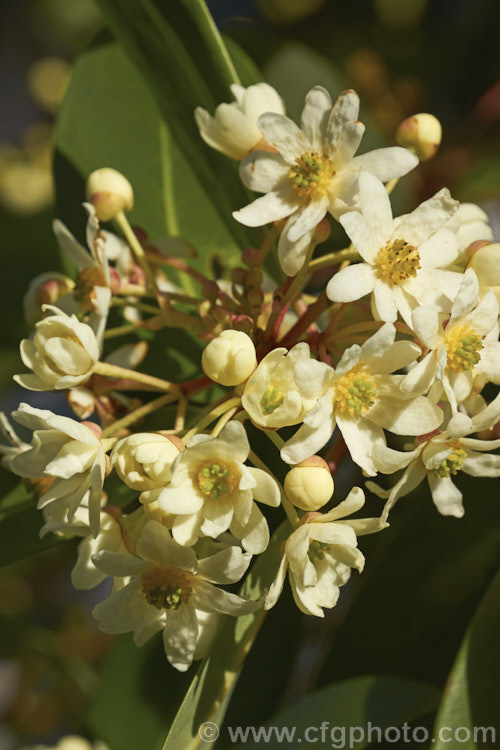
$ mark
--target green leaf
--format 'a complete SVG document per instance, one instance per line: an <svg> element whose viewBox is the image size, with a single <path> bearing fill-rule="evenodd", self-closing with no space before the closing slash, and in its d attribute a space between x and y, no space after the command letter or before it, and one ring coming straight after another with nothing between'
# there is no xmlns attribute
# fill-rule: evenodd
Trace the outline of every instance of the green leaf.
<svg viewBox="0 0 500 750"><path fill-rule="evenodd" d="M137 750L141 748L149 750L159 750L170 720L171 706L176 703L190 680L185 674L176 673L168 663L164 654L161 639L153 639L140 648L136 648L131 635L127 634L117 638L101 672L100 686L91 703L88 716L89 727L95 735L107 743L112 750Z"/></svg>
<svg viewBox="0 0 500 750"><path fill-rule="evenodd" d="M271 719L264 726L271 728L267 742L286 741L286 747L292 750L300 750L303 744L316 744L320 747L348 747L354 750L361 750L370 744L369 726L380 729L382 734L387 727L396 727L434 710L439 701L440 693L434 686L417 682L388 677L366 676L331 685L304 697ZM233 742L241 741L237 748L255 750L263 744L264 733L261 734L261 742L252 742L253 734L248 732L248 742L242 735L238 736L236 727L227 727L223 735ZM374 728L371 738L374 743L380 741ZM248 728L243 726L243 732Z"/></svg>
<svg viewBox="0 0 500 750"><path fill-rule="evenodd" d="M131 222L146 229L151 240L170 234L182 236L194 245L200 256L192 264L205 272L209 269L212 256L217 254L226 265L234 264L239 257L240 249L227 222L229 216L231 225L238 226L230 216L229 209L222 215L200 182L197 172L178 148L144 80L116 42L101 39L77 60L57 121L55 170L57 201L56 213L78 237L83 237L85 214L81 206L84 195L84 180L91 171L102 166L111 166L125 174L134 187L135 205L130 215ZM177 277L187 290L193 290L193 282L185 274ZM209 150L195 133L203 149Z"/></svg>
<svg viewBox="0 0 500 750"><path fill-rule="evenodd" d="M38 536L44 520L41 512L34 507L30 507L14 512L0 520L0 566L7 565L40 552L61 543L65 538L50 533L42 539Z"/></svg>
<svg viewBox="0 0 500 750"><path fill-rule="evenodd" d="M500 730L498 705L500 692L500 645L498 637L500 630L500 571L490 586L480 605L462 644L448 681L436 721L433 746L438 750L450 747L450 738L454 738L464 750L474 750L478 748L496 748L495 736ZM458 729L458 735L451 734Z"/></svg>
<svg viewBox="0 0 500 750"><path fill-rule="evenodd" d="M232 219L231 212L247 202L248 196L239 179L236 164L207 147L199 136L193 116L195 107L200 105L212 113L218 104L232 99L229 85L240 82L234 65L206 7L202 0L180 0L174 3L165 3L160 0L137 0L132 3L123 3L116 0L98 0L98 4L108 24L149 84L172 136L209 196L236 245L244 247L251 243L252 233ZM196 205L193 201L190 209L196 211Z"/></svg>
<svg viewBox="0 0 500 750"><path fill-rule="evenodd" d="M217 637L210 654L201 664L186 694L174 720L164 744L163 750L195 750L201 743L199 732L200 725L204 722L214 722L220 726L222 721L246 655L254 640L265 616L264 610L260 609L255 613L237 618L228 618ZM272 581L279 565L281 543L290 533L289 521L285 521L273 535L268 548L258 559L246 579L239 593L243 596L253 599L259 598Z"/></svg>

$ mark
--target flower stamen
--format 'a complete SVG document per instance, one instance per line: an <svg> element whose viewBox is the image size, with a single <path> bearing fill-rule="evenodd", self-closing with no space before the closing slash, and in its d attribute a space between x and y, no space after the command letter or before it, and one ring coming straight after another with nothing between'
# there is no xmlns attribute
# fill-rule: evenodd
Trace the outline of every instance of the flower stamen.
<svg viewBox="0 0 500 750"><path fill-rule="evenodd" d="M367 369L363 367L356 367L340 377L335 386L334 399L334 405L336 412L345 416L356 417L364 415L373 405L377 397L377 392L374 384Z"/></svg>
<svg viewBox="0 0 500 750"><path fill-rule="evenodd" d="M375 262L376 266L376 271L379 278L392 286L398 285L411 277L416 277L418 269L420 269L420 256L417 248L407 242L403 239L397 239L387 242L384 247L380 249Z"/></svg>
<svg viewBox="0 0 500 750"><path fill-rule="evenodd" d="M176 568L156 568L143 576L143 592L148 603L158 609L177 610L182 604L186 604L189 600L192 590L187 574Z"/></svg>
<svg viewBox="0 0 500 750"><path fill-rule="evenodd" d="M292 188L302 196L309 197L315 197L324 195L327 191L330 182L335 174L332 163L327 156L313 152L306 153L297 158L289 174L289 178Z"/></svg>
<svg viewBox="0 0 500 750"><path fill-rule="evenodd" d="M470 326L456 326L445 336L445 343L447 354L447 368L455 372L469 371L479 362L481 357L480 352L483 347L482 338L476 334Z"/></svg>
<svg viewBox="0 0 500 750"><path fill-rule="evenodd" d="M450 445L451 451L449 455L437 466L432 471L436 477L443 478L449 477L452 475L456 475L461 469L464 460L467 456L466 450L457 446Z"/></svg>

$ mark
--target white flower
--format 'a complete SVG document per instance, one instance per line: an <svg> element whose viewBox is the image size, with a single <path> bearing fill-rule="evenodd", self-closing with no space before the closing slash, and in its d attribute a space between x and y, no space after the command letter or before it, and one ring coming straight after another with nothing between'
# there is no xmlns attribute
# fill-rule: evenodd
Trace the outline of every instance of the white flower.
<svg viewBox="0 0 500 750"><path fill-rule="evenodd" d="M496 383L500 383L500 344L498 340L498 302L492 292L487 292L480 301L478 280L474 270L468 269L464 275L456 298L453 304L449 320L444 321L434 309L421 307L415 310L412 317L414 331L429 350L425 357L417 364L403 380L401 386L404 390L426 392L436 380L441 383L455 415L454 424L459 420L467 420L466 415L457 415L458 405L471 395L475 376L484 374L486 379Z"/></svg>
<svg viewBox="0 0 500 750"><path fill-rule="evenodd" d="M79 321L74 315L70 317L56 307L44 306L54 313L40 321L36 325L33 339L22 339L20 346L20 351L23 362L34 373L14 375L14 380L26 389L38 391L68 389L88 380L99 357L99 348L97 340L91 327Z"/></svg>
<svg viewBox="0 0 500 750"><path fill-rule="evenodd" d="M495 294L500 306L500 243L491 243L477 249L473 254L469 262L468 267L473 269L476 273L479 280L481 295L490 290Z"/></svg>
<svg viewBox="0 0 500 750"><path fill-rule="evenodd" d="M244 548L254 554L260 553L268 546L269 532L267 521L253 500L277 507L281 501L279 487L271 476L261 469L245 466L250 448L244 427L238 422L230 422L216 439L208 435L197 435L190 440L185 450L177 458L172 467L170 485L164 489L158 497L159 508L177 516L173 524L172 533L175 539L182 544L189 545L195 544L200 535L215 537L229 529L236 538L241 539Z"/></svg>
<svg viewBox="0 0 500 750"><path fill-rule="evenodd" d="M360 488L354 487L346 499L326 514L314 513L289 536L284 547L284 552L279 569L266 597L264 608L269 609L274 606L282 591L287 571L293 596L296 604L303 613L320 617L324 616L323 608L332 608L337 602L341 587L349 580L352 568L363 571L365 559L357 547L357 536L376 532L387 526L377 518L341 520L360 509L364 504L364 493Z"/></svg>
<svg viewBox="0 0 500 750"><path fill-rule="evenodd" d="M83 203L88 215L86 230L86 239L90 253L81 245L61 221L57 219L53 221L53 229L60 248L78 271L72 293L59 298L57 306L67 313L74 313L81 309L89 312L88 322L100 343L105 328L111 300L113 280L111 276L108 260L124 245L123 241L115 235L100 228L94 206L89 203Z"/></svg>
<svg viewBox="0 0 500 750"><path fill-rule="evenodd" d="M404 376L389 374L406 366L420 354L420 348L409 341L394 342L396 330L392 324L386 324L361 346L353 345L345 351L335 371L330 367L330 381L325 395L320 398L315 409L307 414L302 425L291 439L287 441L281 451L281 458L288 463L298 463L322 448L332 436L336 425L340 429L353 460L369 475L375 475L377 471L371 455L376 444L386 444L383 429L402 435L418 435L435 429L443 419L443 412L426 398L405 393L398 387Z"/></svg>
<svg viewBox="0 0 500 750"><path fill-rule="evenodd" d="M336 218L356 205L358 174L363 169L372 172L383 182L404 175L418 164L418 159L407 150L400 147L381 149L354 157L364 132L364 126L357 120L360 100L354 91L343 91L333 107L330 96L324 88L316 86L307 95L301 121L301 129L292 121L283 115L267 113L259 118L258 124L266 139L279 153L253 152L241 162L240 173L243 181L250 189L267 194L232 215L246 226L258 226L289 217L279 240L278 254L283 270L289 275L295 275L302 266L316 226L329 211Z"/></svg>
<svg viewBox="0 0 500 750"><path fill-rule="evenodd" d="M224 330L207 345L202 354L202 368L206 375L212 380L225 386L235 386L244 382L254 370L257 364L255 347L252 340L246 333L236 330Z"/></svg>
<svg viewBox="0 0 500 750"><path fill-rule="evenodd" d="M343 215L339 220L364 261L341 270L328 283L326 295L335 302L351 302L371 293L375 315L386 322L395 322L398 312L411 327L411 312L418 304L448 311L460 285L461 274L441 269L452 263L457 256L458 242L452 231L443 227L458 205L444 188L409 214L393 220L389 196L381 182L366 171L359 179L361 213L351 212Z"/></svg>
<svg viewBox="0 0 500 750"><path fill-rule="evenodd" d="M37 508L43 508L50 503L61 501L67 509L67 522L70 524L79 505L88 505L89 525L92 533L95 537L99 530L100 510L103 484L106 471L106 459L101 440L97 433L100 429L95 425L87 426L72 419L57 415L50 411L37 409L25 404L20 404L19 409L11 415L16 421L34 431L30 449L18 454L10 459L10 468L18 475L27 478L53 477L54 481L38 501Z"/></svg>
<svg viewBox="0 0 500 750"><path fill-rule="evenodd" d="M456 235L459 246L460 256L460 260L466 260L464 251L473 242L480 240L490 241L493 240L493 232L488 222L488 216L478 205L470 203L460 203L454 216L447 222L446 227L452 230Z"/></svg>
<svg viewBox="0 0 500 750"><path fill-rule="evenodd" d="M156 521L148 521L137 543L135 557L118 554L104 550L94 556L94 563L106 576L131 576L131 581L123 588L95 607L93 613L103 631L114 634L133 631L135 644L141 646L158 631L163 630L163 643L168 660L178 670L185 671L196 656L197 645L202 632L200 625L205 613L219 613L235 615L248 614L261 606L261 601L248 601L218 588L212 584L232 584L239 580L247 570L251 557L235 545L198 561L194 550L180 545L172 539L168 530Z"/></svg>
<svg viewBox="0 0 500 750"><path fill-rule="evenodd" d="M389 490L385 490L372 482L367 482L367 488L379 496L388 498L382 516L384 521L398 499L406 495L418 486L423 479L427 477L434 503L440 514L461 517L464 513L462 494L453 483L452 477L460 471L472 476L485 477L500 477L500 456L483 452L500 447L500 440L482 440L466 437L467 434L489 429L500 419L500 395L481 412L472 417L470 428L461 435L455 431L451 434L446 430L422 437L414 451L400 452L384 446L377 446L374 451L374 459L379 471L389 474L401 469L405 470L400 480Z"/></svg>
<svg viewBox="0 0 500 750"><path fill-rule="evenodd" d="M157 433L135 433L119 441L115 446L111 454L111 464L122 480L130 487L141 492L139 499L144 503L156 501L161 491L170 481L172 464L175 459L184 448L182 441L174 436Z"/></svg>
<svg viewBox="0 0 500 750"><path fill-rule="evenodd" d="M216 109L214 118L200 106L195 109L195 119L202 138L208 145L234 159L240 160L259 144L263 136L257 124L260 115L266 112L285 113L284 103L276 91L269 85L265 83L260 83L245 88L236 84L231 85L231 90L236 102L220 104Z"/></svg>
<svg viewBox="0 0 500 750"><path fill-rule="evenodd" d="M303 421L305 416L316 406L318 399L324 394L328 384L330 366L311 359L309 344L301 342L288 351L282 347L274 349L263 358L255 371L247 381L242 398L242 405L255 425L269 429L278 429L285 426L297 424Z"/></svg>

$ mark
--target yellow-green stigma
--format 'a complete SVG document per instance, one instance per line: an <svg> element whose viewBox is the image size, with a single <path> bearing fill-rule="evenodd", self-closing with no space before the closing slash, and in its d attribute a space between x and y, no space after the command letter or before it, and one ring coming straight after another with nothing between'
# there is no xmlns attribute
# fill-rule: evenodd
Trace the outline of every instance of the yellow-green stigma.
<svg viewBox="0 0 500 750"><path fill-rule="evenodd" d="M464 460L467 456L467 452L461 448L456 446L452 448L452 452L436 467L432 471L435 476L442 478L449 477L452 475L456 475L461 468Z"/></svg>
<svg viewBox="0 0 500 750"><path fill-rule="evenodd" d="M310 543L308 553L309 559L313 562L316 560L323 560L325 553L330 550L330 544L315 540Z"/></svg>
<svg viewBox="0 0 500 750"><path fill-rule="evenodd" d="M289 178L292 188L297 191L300 195L311 197L325 194L329 184L335 174L332 163L328 157L314 152L307 152L298 157L289 173Z"/></svg>
<svg viewBox="0 0 500 750"><path fill-rule="evenodd" d="M455 372L459 372L471 370L480 360L480 351L483 349L482 338L476 334L472 328L468 326L454 326L445 337L445 342L447 354L447 368Z"/></svg>
<svg viewBox="0 0 500 750"><path fill-rule="evenodd" d="M408 243L403 239L398 239L388 242L379 252L376 259L376 271L379 278L392 286L398 285L411 277L415 277L420 266L420 256L416 247Z"/></svg>
<svg viewBox="0 0 500 750"><path fill-rule="evenodd" d="M148 603L158 609L176 610L183 604L188 602L192 589L188 581L188 574L174 568L168 569L156 568L143 576L143 591Z"/></svg>
<svg viewBox="0 0 500 750"><path fill-rule="evenodd" d="M362 367L356 367L340 377L335 386L334 405L337 412L342 415L352 417L364 415L374 404L377 396L377 391L368 371Z"/></svg>
<svg viewBox="0 0 500 750"><path fill-rule="evenodd" d="M198 472L197 480L199 488L203 494L216 500L222 496L226 496L232 493L236 485L236 479L235 474L228 465L218 462L210 462L203 465Z"/></svg>
<svg viewBox="0 0 500 750"><path fill-rule="evenodd" d="M267 416L271 414L283 404L285 396L277 387L268 386L260 400L260 405L263 415Z"/></svg>

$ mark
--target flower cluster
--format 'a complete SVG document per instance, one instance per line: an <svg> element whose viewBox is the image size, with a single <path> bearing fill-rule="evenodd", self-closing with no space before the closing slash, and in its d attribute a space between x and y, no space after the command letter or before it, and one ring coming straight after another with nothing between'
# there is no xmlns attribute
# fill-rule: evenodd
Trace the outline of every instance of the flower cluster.
<svg viewBox="0 0 500 750"><path fill-rule="evenodd" d="M264 83L247 88L233 87L236 103L219 105L214 116L198 108L195 118L205 143L237 161L245 187L263 194L233 214L236 220L253 227L271 224L260 248L244 248L241 268L226 269L232 278L210 279L189 264L194 250L179 238L149 239L145 231L131 228L125 213L133 207L133 189L122 175L105 168L90 176L87 186L87 251L59 221L54 226L58 241L77 269L76 279L47 273L30 284L24 310L35 332L21 343L21 357L29 372L15 377L26 390L64 392L76 419L22 403L11 417L32 432L31 444L22 441L4 417L4 466L25 479L43 513L42 532L81 537L71 581L78 588L91 588L109 577L112 593L93 610L98 624L107 633L133 632L137 646L161 631L167 659L180 671L208 653L222 615L245 615L276 605L287 578L300 611L320 617L335 604L353 569L361 573L366 563L357 538L383 530L397 501L427 478L436 508L443 515L463 516L462 496L453 479L461 471L473 476L500 476L499 401L486 386L500 384L500 350L498 322L500 251L480 207L458 203L444 188L405 216L393 216L390 195L399 179L438 150L440 125L428 114L405 121L397 134L400 145L357 155L365 127L358 120L359 101L355 91L342 92L333 105L327 90L317 86L307 94L300 127L286 116L280 95ZM143 337L113 348L115 337L148 331L154 348L154 332L170 327L185 328L205 342L197 377L178 383L139 370L149 348ZM271 587L252 600L227 589L245 577L254 556L265 555L279 512L285 513L286 536L278 569L270 570ZM388 490L370 479L367 488L386 501L372 518L363 517L364 490L353 486L343 502L333 502L335 470L349 457L366 478L403 471ZM317 245L329 239L330 221L337 221L347 236L347 247L314 255ZM169 267L199 286L198 297L168 278ZM266 255L276 250L283 274L275 280L267 275ZM114 220L122 236L103 230L99 222ZM151 414L162 429L147 429Z"/></svg>

